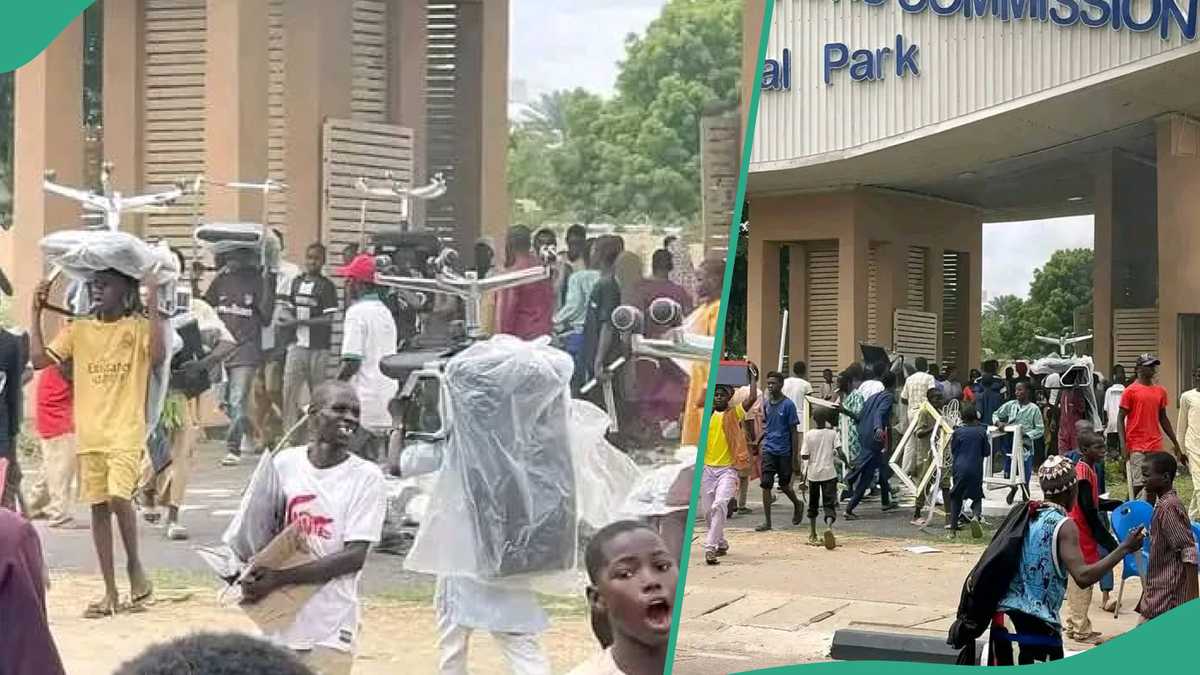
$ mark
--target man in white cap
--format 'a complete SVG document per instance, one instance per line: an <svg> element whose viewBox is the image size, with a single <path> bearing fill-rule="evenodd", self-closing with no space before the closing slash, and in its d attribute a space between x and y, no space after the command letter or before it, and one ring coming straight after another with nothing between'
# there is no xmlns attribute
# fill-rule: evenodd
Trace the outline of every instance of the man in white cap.
<svg viewBox="0 0 1200 675"><path fill-rule="evenodd" d="M1187 460L1180 450L1180 446L1167 414L1168 396L1166 389L1154 382L1157 367L1162 363L1156 356L1143 354L1136 360L1136 380L1126 388L1121 397L1117 423L1119 433L1123 441L1124 450L1131 487L1130 497L1135 499L1139 497L1144 485L1142 467L1147 453L1163 452L1163 432L1174 444L1174 453L1185 465Z"/></svg>

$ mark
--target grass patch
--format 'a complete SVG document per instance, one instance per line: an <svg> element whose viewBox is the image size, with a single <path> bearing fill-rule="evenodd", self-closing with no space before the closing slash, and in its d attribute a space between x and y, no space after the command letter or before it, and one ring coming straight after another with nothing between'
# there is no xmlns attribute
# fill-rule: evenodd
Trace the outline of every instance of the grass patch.
<svg viewBox="0 0 1200 675"><path fill-rule="evenodd" d="M432 607L435 585L419 583L398 587L369 595L370 604L377 606L399 605ZM537 596L539 603L551 618L572 618L585 617L587 613L587 603L581 592L578 596L566 596L543 594L539 593Z"/></svg>
<svg viewBox="0 0 1200 675"><path fill-rule="evenodd" d="M205 589L219 589L223 583L212 574L193 570L165 568L158 568L148 572L151 581L157 591L175 591Z"/></svg>
<svg viewBox="0 0 1200 675"><path fill-rule="evenodd" d="M1105 481L1110 499L1125 501L1129 498L1129 493L1124 461L1110 459L1105 462ZM1174 483L1174 487L1180 498L1185 505L1190 504L1194 491L1193 482L1188 468L1182 468Z"/></svg>

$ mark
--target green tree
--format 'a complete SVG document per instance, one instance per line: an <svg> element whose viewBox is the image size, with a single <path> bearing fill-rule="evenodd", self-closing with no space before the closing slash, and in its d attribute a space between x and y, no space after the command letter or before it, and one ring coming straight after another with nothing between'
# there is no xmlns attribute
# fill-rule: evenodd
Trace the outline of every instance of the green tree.
<svg viewBox="0 0 1200 675"><path fill-rule="evenodd" d="M991 300L984 308L981 325L981 343L984 358L1015 358L1022 355L1025 344L1019 333L1019 316L1025 301L1021 298L1014 295L1001 295Z"/></svg>
<svg viewBox="0 0 1200 675"><path fill-rule="evenodd" d="M626 42L626 59L620 63L615 96L606 100L581 90L555 92L541 97L526 118L512 127L509 149L509 181L515 219L528 222L537 217L571 220L670 225L695 225L700 210L699 127L703 112L714 107L731 107L736 104L740 62L740 4L734 0L669 0L658 18L653 21L642 36L630 35ZM521 215L520 205L535 202L540 213Z"/></svg>
<svg viewBox="0 0 1200 675"><path fill-rule="evenodd" d="M1028 299L1020 311L1020 324L1022 332L1029 336L1028 355L1036 357L1046 354L1047 346L1032 340L1033 334L1056 337L1077 329L1086 331L1092 328L1089 320L1087 325L1075 326L1076 309L1085 308L1084 316L1090 316L1093 299L1093 282L1094 252L1089 249L1065 249L1055 251L1044 267L1035 271Z"/></svg>
<svg viewBox="0 0 1200 675"><path fill-rule="evenodd" d="M1037 358L1045 355L1051 348L1035 340L1034 335L1057 337L1066 332L1077 330L1087 331L1092 329L1090 311L1093 300L1093 279L1094 255L1091 249L1062 249L1054 252L1043 268L1035 270L1028 297L1024 299L1009 295L996 297L984 310L981 329L981 342L985 351L998 358ZM1077 313L1084 320L1082 325L1076 325Z"/></svg>

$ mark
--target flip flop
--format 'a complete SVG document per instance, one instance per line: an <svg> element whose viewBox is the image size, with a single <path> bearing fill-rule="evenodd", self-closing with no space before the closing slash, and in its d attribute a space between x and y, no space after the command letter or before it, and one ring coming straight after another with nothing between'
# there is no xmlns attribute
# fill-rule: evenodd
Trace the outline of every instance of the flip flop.
<svg viewBox="0 0 1200 675"><path fill-rule="evenodd" d="M98 619L114 617L120 610L119 604L115 603L111 603L105 598L88 604L82 616L85 619Z"/></svg>
<svg viewBox="0 0 1200 675"><path fill-rule="evenodd" d="M133 596L131 591L130 600L125 610L135 613L146 611L148 605L153 604L153 598L154 590L151 584L145 592L137 596Z"/></svg>

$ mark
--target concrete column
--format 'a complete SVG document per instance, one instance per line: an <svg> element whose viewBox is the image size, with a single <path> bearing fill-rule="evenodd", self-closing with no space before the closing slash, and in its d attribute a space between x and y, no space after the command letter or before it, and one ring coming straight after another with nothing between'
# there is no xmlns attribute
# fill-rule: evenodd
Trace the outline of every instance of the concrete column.
<svg viewBox="0 0 1200 675"><path fill-rule="evenodd" d="M267 0L207 0L207 52L205 116L205 175L212 180L260 182L267 177L268 121L268 58L267 53L268 17ZM264 222L263 194L249 191L213 190L206 195L206 215L210 220Z"/></svg>
<svg viewBox="0 0 1200 675"><path fill-rule="evenodd" d="M750 130L749 107L753 93L760 84L759 80L758 59L764 14L766 10L766 0L744 0L743 5L743 20L741 81L739 96L739 102L741 118L741 129Z"/></svg>
<svg viewBox="0 0 1200 675"><path fill-rule="evenodd" d="M322 189L322 126L326 117L349 118L351 114L353 3L321 0L288 0L284 4L284 24L287 66L285 74L286 142L287 154L286 181L289 186L287 204L289 253L296 257L306 244L321 239L324 225L321 221Z"/></svg>
<svg viewBox="0 0 1200 675"><path fill-rule="evenodd" d="M926 310L936 314L938 318L936 361L941 364L945 351L943 332L945 319L944 312L944 249L940 247L928 247L926 251Z"/></svg>
<svg viewBox="0 0 1200 675"><path fill-rule="evenodd" d="M114 164L112 179L113 188L123 194L141 193L143 172L144 99L143 95L144 73L144 0L106 0L103 4L103 159ZM122 229L140 234L143 232L143 215L130 213L122 216Z"/></svg>
<svg viewBox="0 0 1200 675"><path fill-rule="evenodd" d="M971 226L972 239L966 250L966 271L964 275L968 280L964 294L966 301L966 312L963 324L967 332L965 344L965 363L960 363L959 369L962 376L966 377L969 368L977 366L982 362L981 339L982 305L982 221L976 220Z"/></svg>
<svg viewBox="0 0 1200 675"><path fill-rule="evenodd" d="M488 0L484 3L483 26L483 66L480 72L481 106L481 138L480 143L482 172L480 190L480 200L482 208L482 233L493 237L495 241L502 241L504 234L511 223L510 207L506 175L508 137L509 17L510 0Z"/></svg>
<svg viewBox="0 0 1200 675"><path fill-rule="evenodd" d="M407 0L392 0L388 8L389 58L388 68L391 122L412 129L414 162L413 184L418 186L426 181L427 139L425 83L427 64L427 3ZM411 222L416 226L424 223L424 202L414 199L412 206Z"/></svg>
<svg viewBox="0 0 1200 675"><path fill-rule="evenodd" d="M807 360L807 311L808 301L807 266L807 249L803 243L792 243L788 245L789 251L789 274L788 278L789 320L788 350L793 362L802 359Z"/></svg>
<svg viewBox="0 0 1200 675"><path fill-rule="evenodd" d="M747 255L747 356L766 370L773 370L778 360L779 330L778 308L780 303L779 292L780 267L779 262L780 244L756 238L751 230Z"/></svg>
<svg viewBox="0 0 1200 675"><path fill-rule="evenodd" d="M14 86L14 164L13 227L6 233L0 232L0 263L14 286L13 318L18 325L28 325L30 300L45 271L40 254L34 252L37 241L48 232L80 226L80 205L74 201L46 194L42 188L44 172L49 169L56 170L58 182L73 186L81 185L84 177L84 147L82 121L82 66L83 20L81 15L73 21L36 57L16 71Z"/></svg>
<svg viewBox="0 0 1200 675"><path fill-rule="evenodd" d="M861 358L858 342L865 341L867 335L868 251L869 242L857 224L843 232L839 238L839 310L838 363L843 366Z"/></svg>
<svg viewBox="0 0 1200 675"><path fill-rule="evenodd" d="M878 268L877 311L877 333L879 345L891 350L894 346L894 313L897 308L902 308L906 302L907 277L905 267L905 246L891 242L879 242L876 257Z"/></svg>
<svg viewBox="0 0 1200 675"><path fill-rule="evenodd" d="M1112 153L1105 153L1096 164L1094 196L1095 211L1094 216L1093 322L1093 359L1098 370L1107 376L1111 374L1113 355L1113 290L1114 230L1115 226L1113 160Z"/></svg>
<svg viewBox="0 0 1200 675"><path fill-rule="evenodd" d="M1195 218L1200 209L1200 123L1182 116L1173 115L1159 120L1157 130L1157 164L1159 355L1163 362L1159 372L1159 381L1168 391L1173 413L1181 393L1187 386L1187 375L1179 372L1179 354L1178 335L1180 314L1200 314L1200 274L1195 274L1194 253L1200 249L1200 229L1196 228Z"/></svg>

